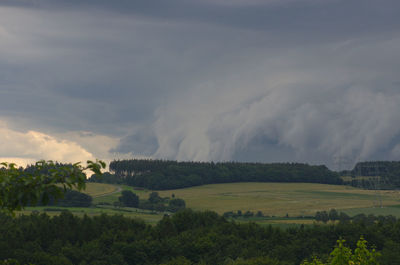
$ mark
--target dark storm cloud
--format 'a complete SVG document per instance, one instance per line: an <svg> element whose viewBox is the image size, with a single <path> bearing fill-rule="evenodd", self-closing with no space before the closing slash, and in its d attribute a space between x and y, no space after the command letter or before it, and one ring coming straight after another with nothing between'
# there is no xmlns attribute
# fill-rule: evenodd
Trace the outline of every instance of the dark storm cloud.
<svg viewBox="0 0 400 265"><path fill-rule="evenodd" d="M123 138L112 151L172 159L270 161L297 161L332 164L332 157L342 156L351 157L353 161L361 159L400 159L400 121L398 117L400 102L400 46L399 21L400 3L396 1L291 0L269 1L248 0L180 1L93 1L42 0L30 1L0 1L0 116L19 129L33 128L57 132L83 130Z"/></svg>
<svg viewBox="0 0 400 265"><path fill-rule="evenodd" d="M140 128L136 130L135 129L135 133L129 136L122 139L120 143L119 148L110 150L110 152L114 152L129 153L134 149L135 154L141 156L150 156L154 154L157 150L159 148L156 137L153 132L151 128Z"/></svg>
<svg viewBox="0 0 400 265"><path fill-rule="evenodd" d="M177 0L159 1L155 0L141 1L126 1L86 0L80 1L60 0L56 1L48 0L25 1L21 0L5 0L2 5L20 6L43 9L44 8L59 10L74 10L78 9L111 11L123 14L166 20L178 20L221 24L230 27L239 27L257 30L289 31L295 34L301 34L307 32L312 35L333 35L347 33L361 34L384 29L397 28L400 11L400 2L393 0L378 1L370 0L357 0L353 1L339 0L330 0L326 1L318 0L280 1L260 1L249 5L250 1L239 1L241 4L219 1L191 1Z"/></svg>

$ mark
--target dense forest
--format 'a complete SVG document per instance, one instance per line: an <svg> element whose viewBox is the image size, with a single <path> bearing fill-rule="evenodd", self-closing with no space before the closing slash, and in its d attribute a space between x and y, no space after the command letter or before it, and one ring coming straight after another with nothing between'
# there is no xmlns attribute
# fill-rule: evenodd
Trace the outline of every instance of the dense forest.
<svg viewBox="0 0 400 265"><path fill-rule="evenodd" d="M183 162L159 160L146 160L134 159L132 160L124 160L112 161L109 166L111 174L104 174L100 178L95 175L89 180L94 182L117 183L157 190L175 189L207 184L239 182L302 182L332 184L341 184L342 182L338 173L329 170L326 166L312 166L307 164L295 163L273 163L269 164L259 163L250 163L228 162L215 163L211 162Z"/></svg>
<svg viewBox="0 0 400 265"><path fill-rule="evenodd" d="M213 212L195 212L191 210L183 210L171 216L166 216L157 224L153 226L145 224L142 220L126 218L122 216L111 216L103 215L91 217L86 216L78 217L66 211L59 216L50 217L45 214L35 214L14 218L0 214L0 260L15 259L22 264L78 264L82 265L93 264L99 265L106 264L214 264L298 264L314 255L326 260L337 239L343 238L353 250L357 241L362 236L383 255L379 258L380 264L400 264L400 222L392 218L381 218L374 223L361 219L355 222L341 222L335 225L319 225L301 226L285 230L269 226L260 226L253 223L242 224L231 222Z"/></svg>

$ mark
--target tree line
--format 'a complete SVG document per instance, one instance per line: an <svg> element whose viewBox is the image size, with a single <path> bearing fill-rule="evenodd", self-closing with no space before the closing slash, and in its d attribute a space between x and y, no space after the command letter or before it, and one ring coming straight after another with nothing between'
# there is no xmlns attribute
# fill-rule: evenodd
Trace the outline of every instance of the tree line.
<svg viewBox="0 0 400 265"><path fill-rule="evenodd" d="M111 216L107 215L78 217L67 211L63 212L58 216L50 217L45 214L35 214L14 218L0 213L0 260L15 259L21 264L52 264L66 265L77 264L81 265L130 264L222 264L226 265L265 264L299 264L316 256L323 262L327 262L335 244L339 238L346 240L347 247L355 250L357 242L362 236L382 254L377 258L380 264L400 264L400 220L384 219L369 223L362 220L349 222L340 222L334 225L315 225L294 227L284 230L277 227L259 225L252 223L239 223L231 222L213 212L197 212L187 209L170 216L166 216L155 225L149 225L140 220L128 218L118 215Z"/></svg>
<svg viewBox="0 0 400 265"><path fill-rule="evenodd" d="M92 204L92 198L90 195L80 192L73 190L68 190L64 193L64 197L59 199L55 199L54 197L50 196L48 203L45 205L51 206L72 207L90 207ZM44 205L40 203L39 203L39 205Z"/></svg>
<svg viewBox="0 0 400 265"><path fill-rule="evenodd" d="M111 174L104 174L100 177L96 175L92 176L89 181L106 183L123 184L157 190L175 189L207 184L242 182L302 182L332 184L341 184L342 181L338 173L331 171L325 165L315 166L299 163L272 163L268 164L262 163L220 162L219 163L209 162L183 162L163 160L153 160L134 159L130 160L115 160L110 163L109 167Z"/></svg>

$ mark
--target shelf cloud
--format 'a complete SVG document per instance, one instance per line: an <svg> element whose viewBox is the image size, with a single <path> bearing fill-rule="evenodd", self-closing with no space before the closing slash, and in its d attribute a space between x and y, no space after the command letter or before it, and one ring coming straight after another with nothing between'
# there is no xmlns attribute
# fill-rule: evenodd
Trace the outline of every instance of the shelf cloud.
<svg viewBox="0 0 400 265"><path fill-rule="evenodd" d="M0 2L0 115L7 125L1 129L1 136L22 138L27 150L43 150L31 157L36 158L48 151L49 159L82 159L92 157L112 159L118 155L129 157L138 156L184 160L217 161L235 160L268 162L291 161L326 164L333 167L336 158L345 159L352 163L361 160L400 159L400 73L400 13L400 2L392 0L377 1L367 0L346 1L342 0L260 1L184 1L180 0L154 1L93 1L8 0ZM32 140L36 134L58 148L65 145L65 153L56 154ZM0 149L3 157L26 158L23 148L12 149L11 143L7 149ZM102 148L95 148L95 139L105 143Z"/></svg>

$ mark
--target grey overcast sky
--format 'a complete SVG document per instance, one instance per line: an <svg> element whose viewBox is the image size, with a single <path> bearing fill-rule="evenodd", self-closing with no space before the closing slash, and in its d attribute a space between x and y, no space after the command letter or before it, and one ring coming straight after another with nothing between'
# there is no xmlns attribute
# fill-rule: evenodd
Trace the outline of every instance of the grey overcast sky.
<svg viewBox="0 0 400 265"><path fill-rule="evenodd" d="M362 160L400 160L400 1L396 0L154 0L139 1L133 0L0 0L0 160L26 163L41 159L73 162L96 158L108 160L115 158L148 157L168 159L210 161L304 162L335 167L335 161L342 160L351 163Z"/></svg>

